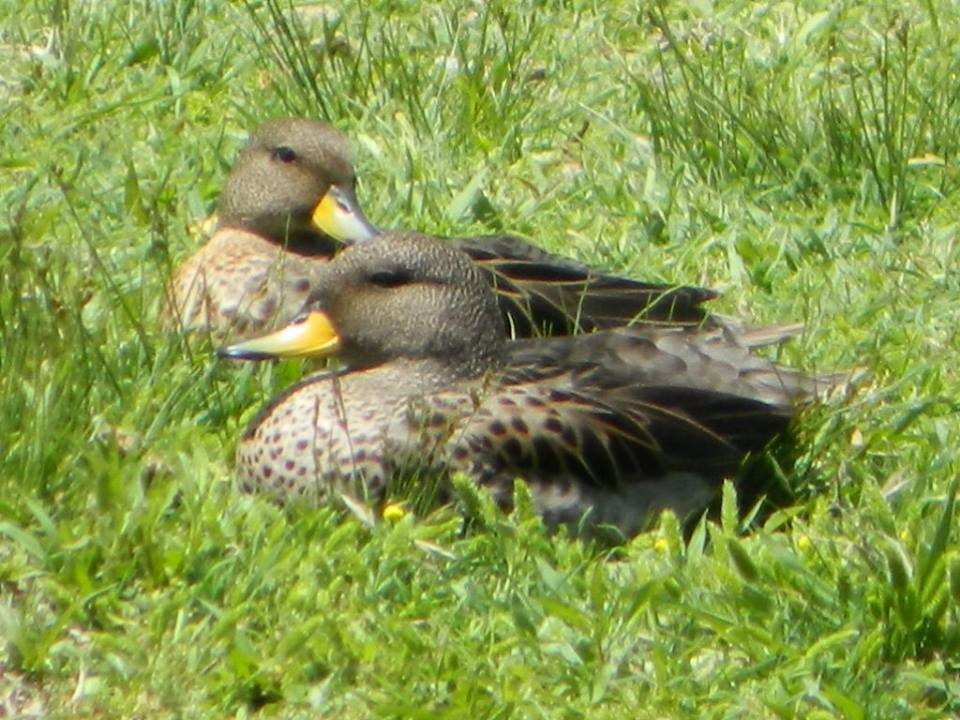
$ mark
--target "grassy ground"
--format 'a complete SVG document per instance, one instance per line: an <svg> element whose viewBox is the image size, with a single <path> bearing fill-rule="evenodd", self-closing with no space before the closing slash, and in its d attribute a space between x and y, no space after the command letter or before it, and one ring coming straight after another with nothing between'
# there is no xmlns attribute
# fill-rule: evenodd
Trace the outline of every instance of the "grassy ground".
<svg viewBox="0 0 960 720"><path fill-rule="evenodd" d="M959 459L957 248L960 13L947 3L798 3L483 2L380 0L332 5L247 5L221 1L32 3L0 0L0 697L0 715L95 717L624 717L933 718L960 713L958 678L960 563L952 506ZM237 492L230 479L234 441L255 406L301 372L297 365L241 369L219 365L202 339L185 343L157 329L158 299L171 266L201 242L191 229L209 213L245 132L263 119L288 113L328 118L354 138L365 206L374 221L444 233L507 230L527 234L545 247L639 277L723 288L717 310L761 321L807 321L809 330L782 358L812 371L857 366L871 373L853 397L807 414L798 425L801 459L786 475L795 502L752 526L731 508L684 540L672 517L611 555L568 539L547 537L528 511L506 519L481 511L478 529L464 534L455 510L374 526L330 510L279 509Z"/></svg>

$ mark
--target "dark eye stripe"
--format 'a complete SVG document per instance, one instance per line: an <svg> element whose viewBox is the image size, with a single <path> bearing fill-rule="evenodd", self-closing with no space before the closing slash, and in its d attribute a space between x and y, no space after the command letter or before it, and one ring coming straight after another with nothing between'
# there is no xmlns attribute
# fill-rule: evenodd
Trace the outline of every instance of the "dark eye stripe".
<svg viewBox="0 0 960 720"><path fill-rule="evenodd" d="M412 282L410 274L402 271L379 271L370 275L369 281L376 286L386 288L395 288Z"/></svg>

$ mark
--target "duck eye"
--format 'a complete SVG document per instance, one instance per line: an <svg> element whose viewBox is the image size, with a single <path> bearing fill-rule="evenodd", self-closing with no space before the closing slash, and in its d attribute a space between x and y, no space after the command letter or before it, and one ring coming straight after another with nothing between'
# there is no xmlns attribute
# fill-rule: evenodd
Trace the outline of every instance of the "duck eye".
<svg viewBox="0 0 960 720"><path fill-rule="evenodd" d="M278 146L271 151L272 158L281 162L288 164L297 160L297 153L289 147L285 146Z"/></svg>
<svg viewBox="0 0 960 720"><path fill-rule="evenodd" d="M395 288L407 284L411 282L411 277L409 273L401 270L385 270L376 272L370 275L369 281L376 286L384 288Z"/></svg>

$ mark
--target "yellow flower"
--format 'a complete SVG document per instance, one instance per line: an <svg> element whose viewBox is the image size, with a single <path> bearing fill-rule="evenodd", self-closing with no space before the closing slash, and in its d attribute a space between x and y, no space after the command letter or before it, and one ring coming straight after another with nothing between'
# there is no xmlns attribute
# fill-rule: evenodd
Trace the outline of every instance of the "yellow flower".
<svg viewBox="0 0 960 720"><path fill-rule="evenodd" d="M407 510L399 503L390 503L385 506L382 514L384 519L389 522L397 522L403 519L407 514Z"/></svg>

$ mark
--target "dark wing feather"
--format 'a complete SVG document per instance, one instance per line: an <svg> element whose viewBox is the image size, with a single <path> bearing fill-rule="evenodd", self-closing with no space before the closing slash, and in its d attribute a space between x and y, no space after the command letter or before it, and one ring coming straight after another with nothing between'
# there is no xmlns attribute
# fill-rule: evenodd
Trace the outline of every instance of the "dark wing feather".
<svg viewBox="0 0 960 720"><path fill-rule="evenodd" d="M507 375L522 381L532 381L539 375L547 376L561 369L576 374L584 387L603 388L611 384L678 387L705 390L752 399L778 408L789 409L798 403L809 401L837 380L834 376L812 377L796 370L784 368L754 353L754 348L783 341L797 334L799 325L740 330L722 327L706 330L683 328L622 328L574 338L563 337L515 341L508 346Z"/></svg>
<svg viewBox="0 0 960 720"><path fill-rule="evenodd" d="M551 332L591 331L631 324L700 326L710 321L701 304L718 296L716 292L703 288L647 283L594 271L574 261L548 253L518 238L507 235L459 239L455 241L490 278L491 285L496 289L509 328L520 338Z"/></svg>
<svg viewBox="0 0 960 720"><path fill-rule="evenodd" d="M737 330L722 327L714 330L623 328L582 337L520 340L509 344L504 369L498 374L496 390L485 398L467 427L471 452L485 449L496 474L554 470L600 486L650 480L674 471L694 473L710 480L731 475L748 454L759 451L788 427L799 403L812 399L821 386L819 380L779 366L753 353L755 347L780 342L798 333L798 326Z"/></svg>

